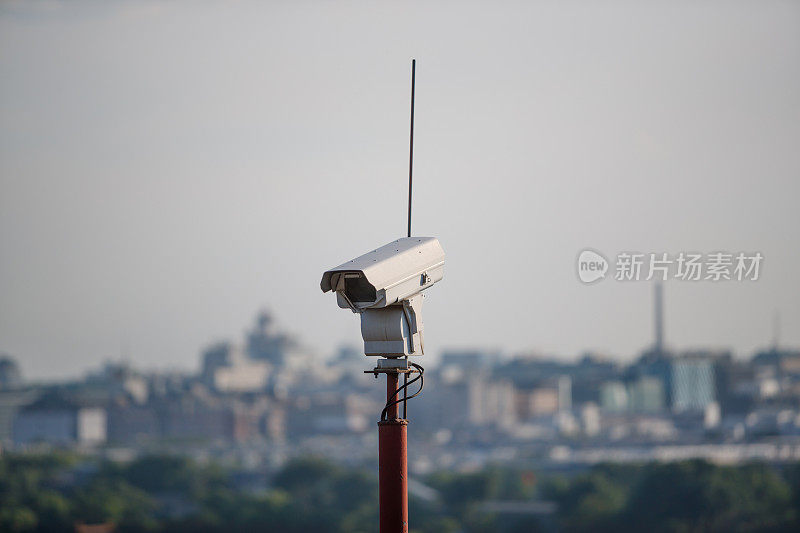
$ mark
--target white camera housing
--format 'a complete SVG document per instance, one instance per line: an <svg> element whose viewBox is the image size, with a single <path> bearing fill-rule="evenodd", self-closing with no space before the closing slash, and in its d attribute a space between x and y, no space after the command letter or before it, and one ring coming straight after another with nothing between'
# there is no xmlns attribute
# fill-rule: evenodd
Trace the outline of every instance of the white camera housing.
<svg viewBox="0 0 800 533"><path fill-rule="evenodd" d="M323 292L336 291L338 305L361 315L361 327L365 354L393 357L422 354L424 350L423 330L421 317L422 291L444 278L444 252L436 237L408 237L399 239L323 273L320 285Z"/></svg>

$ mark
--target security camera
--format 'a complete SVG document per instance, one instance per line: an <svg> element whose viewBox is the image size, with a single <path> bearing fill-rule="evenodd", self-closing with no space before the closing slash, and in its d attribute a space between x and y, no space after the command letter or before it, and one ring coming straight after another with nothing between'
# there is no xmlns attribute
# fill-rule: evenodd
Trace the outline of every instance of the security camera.
<svg viewBox="0 0 800 533"><path fill-rule="evenodd" d="M436 237L408 237L401 238L325 272L320 283L323 292L336 291L338 307L347 308L361 315L361 328L365 354L397 357L422 354L424 350L423 329L421 314L422 292L443 278L444 264L444 252Z"/></svg>

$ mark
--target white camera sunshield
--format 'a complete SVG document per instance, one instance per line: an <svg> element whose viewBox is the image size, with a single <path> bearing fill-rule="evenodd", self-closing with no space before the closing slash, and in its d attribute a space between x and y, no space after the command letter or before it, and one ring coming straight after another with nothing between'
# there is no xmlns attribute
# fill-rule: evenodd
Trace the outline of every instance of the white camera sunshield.
<svg viewBox="0 0 800 533"><path fill-rule="evenodd" d="M324 273L320 285L322 292L337 291L339 307L355 310L386 307L397 303L423 290L443 278L444 260L444 252L438 240L433 237L406 237L394 241Z"/></svg>

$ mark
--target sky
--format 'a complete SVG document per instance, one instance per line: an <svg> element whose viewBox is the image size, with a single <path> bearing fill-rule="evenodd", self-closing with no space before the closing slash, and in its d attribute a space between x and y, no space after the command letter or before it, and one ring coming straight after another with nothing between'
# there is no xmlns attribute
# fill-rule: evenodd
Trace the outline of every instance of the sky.
<svg viewBox="0 0 800 533"><path fill-rule="evenodd" d="M800 2L676 1L616 2L173 2L7 1L0 4L0 350L17 358L26 377L45 380L76 376L106 360L125 359L142 369L196 369L202 348L220 339L240 340L259 309L270 309L278 324L321 358L341 344L360 344L359 320L319 289L321 272L406 234L410 60L417 59L413 234L438 237L446 253L445 278L427 292L424 309L426 354L471 347L572 359L589 350L628 362L652 342L652 282L605 279L587 286L577 278L576 257L588 247L612 259L619 253L760 252L764 257L758 281L667 281L664 286L666 343L675 349L729 349L742 358L772 342L776 312L783 346L800 347L800 57Z"/></svg>

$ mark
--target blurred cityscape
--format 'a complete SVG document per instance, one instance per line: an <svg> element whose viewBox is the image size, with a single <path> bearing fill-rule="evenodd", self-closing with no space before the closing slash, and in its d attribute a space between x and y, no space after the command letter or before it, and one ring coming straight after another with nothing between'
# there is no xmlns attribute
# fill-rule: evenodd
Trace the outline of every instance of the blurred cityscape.
<svg viewBox="0 0 800 533"><path fill-rule="evenodd" d="M697 458L725 464L753 461L790 462L800 459L800 351L782 348L776 335L771 347L742 358L724 350L672 351L664 341L662 286L654 285L654 341L630 365L600 354L587 353L570 361L529 354L508 355L480 350L444 351L435 367L426 370L424 393L408 403L411 474L424 475L441 468L469 473L491 464L519 465L540 470L570 470L604 462L670 461ZM355 348L343 347L324 360L310 354L297 339L281 331L271 314L260 312L243 340L219 342L201 351L199 373L144 373L128 362L111 362L76 381L53 383L28 383L11 354L0 358L0 440L5 451L46 451L63 448L112 459L129 459L148 454L181 454L200 461L219 461L258 471L275 471L292 458L315 455L349 466L373 465L377 454L376 421L384 403L384 386L367 372L374 363Z"/></svg>

